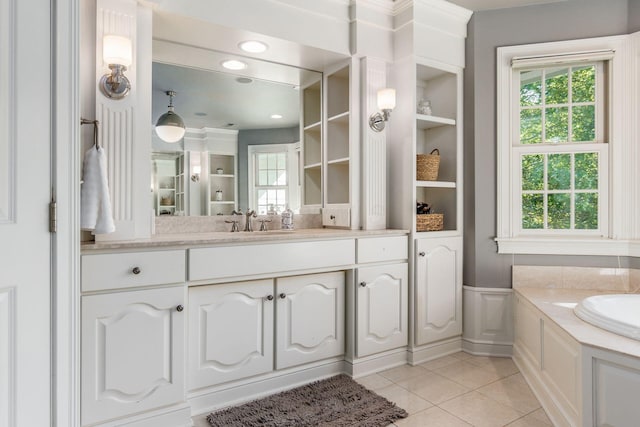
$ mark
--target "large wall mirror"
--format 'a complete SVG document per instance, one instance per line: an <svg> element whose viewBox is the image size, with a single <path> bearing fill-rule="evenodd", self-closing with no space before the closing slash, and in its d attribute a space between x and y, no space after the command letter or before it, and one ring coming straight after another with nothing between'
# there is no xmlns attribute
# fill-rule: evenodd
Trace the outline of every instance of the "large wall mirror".
<svg viewBox="0 0 640 427"><path fill-rule="evenodd" d="M153 51L152 90L152 118L154 122L168 110L169 98L166 91L176 91L173 103L176 112L184 120L187 130L184 138L176 143L164 143L154 131L152 138L152 167L151 204L157 215L218 215L231 214L233 210L251 208L262 214L281 212L288 204L294 211L300 209L300 158L301 88L321 81L322 73L248 57L240 57L209 49L154 39ZM240 70L227 70L222 65L226 59L240 59L245 67Z"/></svg>

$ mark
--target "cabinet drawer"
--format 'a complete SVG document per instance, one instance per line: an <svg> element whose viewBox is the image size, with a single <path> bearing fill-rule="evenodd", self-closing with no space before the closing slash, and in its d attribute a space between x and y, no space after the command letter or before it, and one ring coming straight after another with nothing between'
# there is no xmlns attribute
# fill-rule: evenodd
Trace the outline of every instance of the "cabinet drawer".
<svg viewBox="0 0 640 427"><path fill-rule="evenodd" d="M319 268L339 268L355 264L355 244L353 239L341 240L266 244L256 245L221 247L191 249L189 257L189 280L193 281L270 274Z"/></svg>
<svg viewBox="0 0 640 427"><path fill-rule="evenodd" d="M343 208L345 207L338 208L335 207L331 208L322 208L322 225L329 227L341 227L348 228L351 226L350 219L350 208Z"/></svg>
<svg viewBox="0 0 640 427"><path fill-rule="evenodd" d="M104 290L163 284L182 283L186 281L185 264L185 250L174 250L172 251L144 252L86 255L82 255L82 292Z"/></svg>
<svg viewBox="0 0 640 427"><path fill-rule="evenodd" d="M390 260L400 260L408 258L408 241L407 236L396 236L392 237L361 238L357 240L357 263L379 262Z"/></svg>

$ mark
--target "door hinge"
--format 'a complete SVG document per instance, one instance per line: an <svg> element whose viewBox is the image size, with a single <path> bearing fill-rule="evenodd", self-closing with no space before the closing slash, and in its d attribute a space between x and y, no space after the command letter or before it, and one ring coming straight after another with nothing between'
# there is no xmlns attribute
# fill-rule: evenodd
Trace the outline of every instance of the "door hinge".
<svg viewBox="0 0 640 427"><path fill-rule="evenodd" d="M56 200L52 199L49 205L49 230L52 234L57 232L57 205Z"/></svg>

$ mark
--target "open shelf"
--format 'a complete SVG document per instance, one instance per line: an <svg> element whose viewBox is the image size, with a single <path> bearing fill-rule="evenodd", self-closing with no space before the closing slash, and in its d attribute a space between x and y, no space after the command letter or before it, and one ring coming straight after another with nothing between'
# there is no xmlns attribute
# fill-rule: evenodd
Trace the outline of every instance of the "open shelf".
<svg viewBox="0 0 640 427"><path fill-rule="evenodd" d="M421 181L417 180L414 184L418 187L433 188L456 188L456 182L446 181Z"/></svg>
<svg viewBox="0 0 640 427"><path fill-rule="evenodd" d="M434 116L430 115L416 114L417 128L422 130L429 129L441 126L455 126L456 120L447 118Z"/></svg>

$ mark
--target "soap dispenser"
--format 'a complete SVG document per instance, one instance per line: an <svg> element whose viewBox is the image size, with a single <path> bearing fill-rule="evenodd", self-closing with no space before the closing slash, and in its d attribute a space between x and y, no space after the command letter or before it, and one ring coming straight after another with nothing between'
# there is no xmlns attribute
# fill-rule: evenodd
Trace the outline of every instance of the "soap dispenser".
<svg viewBox="0 0 640 427"><path fill-rule="evenodd" d="M285 209L281 214L281 229L284 230L294 230L293 217L293 211L289 208L288 204Z"/></svg>

